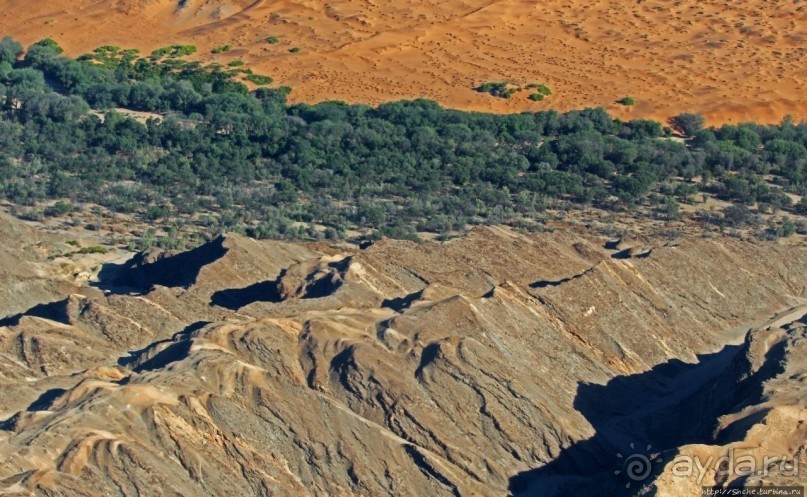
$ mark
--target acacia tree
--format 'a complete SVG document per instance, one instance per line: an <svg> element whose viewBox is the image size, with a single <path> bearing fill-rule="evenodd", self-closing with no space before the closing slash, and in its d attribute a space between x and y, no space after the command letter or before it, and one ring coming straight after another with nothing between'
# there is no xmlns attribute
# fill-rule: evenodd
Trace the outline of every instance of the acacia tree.
<svg viewBox="0 0 807 497"><path fill-rule="evenodd" d="M687 136L692 136L705 126L705 118L700 114L688 113L684 113L671 118L669 122L675 130Z"/></svg>

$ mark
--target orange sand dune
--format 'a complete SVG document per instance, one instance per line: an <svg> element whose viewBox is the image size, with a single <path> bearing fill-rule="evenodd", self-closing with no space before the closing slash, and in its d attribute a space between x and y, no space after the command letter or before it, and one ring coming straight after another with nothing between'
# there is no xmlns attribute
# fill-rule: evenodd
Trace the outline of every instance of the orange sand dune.
<svg viewBox="0 0 807 497"><path fill-rule="evenodd" d="M106 43L149 50L172 43L198 44L201 55L218 45L233 44L232 52L206 57L224 62L240 58L256 70L294 88L292 100L311 102L336 99L370 104L423 96L456 108L501 112L548 109L566 110L599 105L624 118L647 117L663 119L681 112L702 112L713 123L745 121L776 122L786 115L807 120L807 4L790 0L748 0L741 2L710 0L541 0L451 0L330 0L124 0L111 1L1 0L0 31L30 42L49 36L56 39L74 56ZM472 87L486 81L536 82L549 84L555 94L543 102L530 102L525 91L506 101L474 92ZM625 108L613 102L628 94L636 99L634 108ZM279 36L279 44L267 44L266 36ZM300 47L300 53L289 53L291 47Z"/></svg>

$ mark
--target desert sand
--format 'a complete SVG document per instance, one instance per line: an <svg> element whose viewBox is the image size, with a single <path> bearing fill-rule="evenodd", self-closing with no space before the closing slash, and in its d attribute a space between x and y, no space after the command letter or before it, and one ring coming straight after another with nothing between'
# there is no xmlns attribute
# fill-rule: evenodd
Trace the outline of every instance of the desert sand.
<svg viewBox="0 0 807 497"><path fill-rule="evenodd" d="M404 1L367 0L299 1L277 0L119 0L112 2L78 0L74 2L5 0L0 15L0 31L28 43L51 36L75 56L107 43L149 51L173 43L192 43L200 48L197 58L226 62L241 58L255 71L273 76L278 84L292 86L294 102L338 100L371 104L422 97L433 99L448 107L482 111L513 112L600 106L623 118L666 118L682 112L702 112L712 124L746 121L777 122L788 114L800 119L807 117L807 4L790 0L705 1L523 0ZM555 93L544 102L531 102L525 90L507 101L473 91L474 86L487 81L507 81L519 84L546 83ZM629 94L637 101L635 107L625 108L614 101ZM234 46L230 52L214 55L209 50L228 43ZM278 36L276 45L265 42L268 36Z"/></svg>

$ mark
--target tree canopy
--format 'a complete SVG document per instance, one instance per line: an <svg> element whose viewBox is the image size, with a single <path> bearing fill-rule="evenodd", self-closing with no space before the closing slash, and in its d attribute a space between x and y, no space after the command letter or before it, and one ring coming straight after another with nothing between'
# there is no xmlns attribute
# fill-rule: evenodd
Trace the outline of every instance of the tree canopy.
<svg viewBox="0 0 807 497"><path fill-rule="evenodd" d="M136 51L104 46L76 60L62 56L58 44L48 39L26 49L7 37L0 42L0 196L25 206L47 198L98 203L115 211L168 216L183 213L204 213L208 229L245 229L257 236L308 237L292 226L301 223L318 223L338 234L350 227L373 228L384 234L408 237L418 230L442 231L460 229L469 224L512 222L533 218L553 202L590 203L606 209L638 203L662 183L685 181L705 175L716 180L701 186L740 204L763 202L780 207L788 206L787 192L806 193L807 125L787 121L775 126L748 124L705 129L698 117L679 118L677 126L690 137L685 144L664 138L661 123L645 120L619 121L598 108L560 114L554 111L501 115L448 110L429 100L400 101L373 107L336 102L288 105L288 87L264 87L251 92L242 81L252 73L182 60L191 49L179 45L141 58ZM165 118L141 122L114 111L119 108L161 113ZM775 186L763 180L764 175L775 175Z"/></svg>

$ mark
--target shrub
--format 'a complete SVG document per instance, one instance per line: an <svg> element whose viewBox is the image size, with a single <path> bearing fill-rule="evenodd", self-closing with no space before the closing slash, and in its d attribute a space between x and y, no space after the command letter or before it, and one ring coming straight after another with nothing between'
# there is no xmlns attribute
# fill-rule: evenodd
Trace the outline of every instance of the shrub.
<svg viewBox="0 0 807 497"><path fill-rule="evenodd" d="M108 253L108 249L100 246L92 246L88 247L84 247L78 250L75 254L104 254Z"/></svg>
<svg viewBox="0 0 807 497"><path fill-rule="evenodd" d="M752 215L748 207L741 205L733 205L726 208L723 213L723 220L725 224L731 227L743 227L751 222Z"/></svg>
<svg viewBox="0 0 807 497"><path fill-rule="evenodd" d="M806 194L804 195L803 195L799 202L796 206L796 210L799 212L803 214L807 214L807 194Z"/></svg>
<svg viewBox="0 0 807 497"><path fill-rule="evenodd" d="M680 219L681 215L680 209L679 205L673 197L667 196L664 200L663 204L661 208L661 212L665 215L667 219L671 220L675 220Z"/></svg>
<svg viewBox="0 0 807 497"><path fill-rule="evenodd" d="M290 51L288 52L293 53L297 53L301 51L302 50L298 47L294 47L288 50Z"/></svg>
<svg viewBox="0 0 807 497"><path fill-rule="evenodd" d="M632 106L636 103L632 97L626 96L616 102L618 103L625 106Z"/></svg>
<svg viewBox="0 0 807 497"><path fill-rule="evenodd" d="M244 65L244 62L240 60L234 60L228 63L229 68L230 67L239 67Z"/></svg>
<svg viewBox="0 0 807 497"><path fill-rule="evenodd" d="M486 82L475 88L476 91L482 93L487 93L495 97L507 99L511 97L514 92L514 90L508 82Z"/></svg>
<svg viewBox="0 0 807 497"><path fill-rule="evenodd" d="M528 98L533 101L541 101L545 98L543 94L539 93L534 93L530 95L529 96Z"/></svg>
<svg viewBox="0 0 807 497"><path fill-rule="evenodd" d="M791 236L795 233L797 229L796 225L793 221L788 215L783 218L781 230L782 236L787 237Z"/></svg>
<svg viewBox="0 0 807 497"><path fill-rule="evenodd" d="M224 52L228 52L233 49L232 45L227 44L229 45L224 45L214 48L211 52L214 54L222 53Z"/></svg>
<svg viewBox="0 0 807 497"><path fill-rule="evenodd" d="M271 77L257 74L249 74L245 76L245 79L257 85L266 85L270 84L274 81Z"/></svg>
<svg viewBox="0 0 807 497"><path fill-rule="evenodd" d="M270 44L275 44L279 43L279 38L276 36L270 36L266 38L265 41Z"/></svg>
<svg viewBox="0 0 807 497"><path fill-rule="evenodd" d="M57 201L53 206L47 207L44 211L44 215L49 217L53 217L62 216L69 213L73 210L72 206L68 203L63 201Z"/></svg>
<svg viewBox="0 0 807 497"><path fill-rule="evenodd" d="M156 50L151 53L150 57L152 60L156 60L164 58L177 58L191 55L197 52L197 47L192 45L171 45L173 46L164 47Z"/></svg>
<svg viewBox="0 0 807 497"><path fill-rule="evenodd" d="M146 212L145 217L150 220L155 220L161 218L167 217L170 212L167 207L163 206L159 206L153 205L154 206L149 206Z"/></svg>
<svg viewBox="0 0 807 497"><path fill-rule="evenodd" d="M63 48L54 40L50 38L46 38L36 43L35 46L42 47L46 47L51 49L58 54L63 53Z"/></svg>

